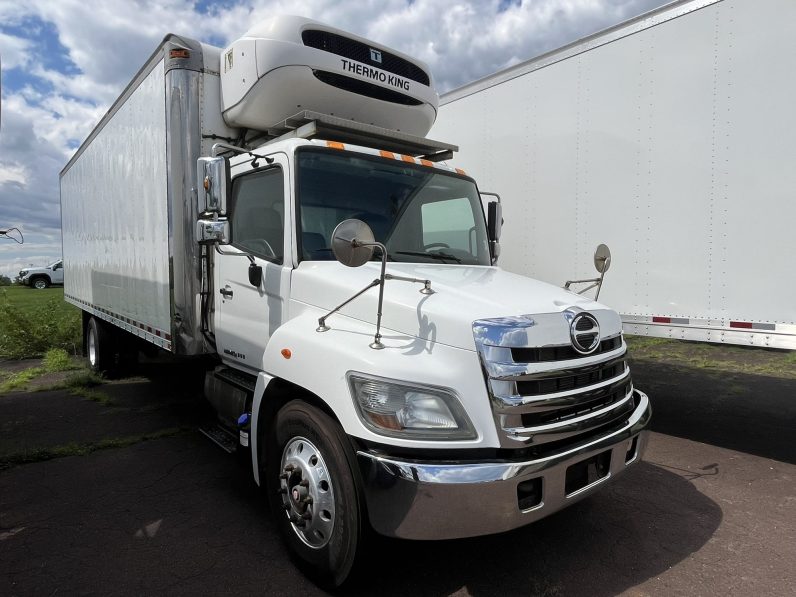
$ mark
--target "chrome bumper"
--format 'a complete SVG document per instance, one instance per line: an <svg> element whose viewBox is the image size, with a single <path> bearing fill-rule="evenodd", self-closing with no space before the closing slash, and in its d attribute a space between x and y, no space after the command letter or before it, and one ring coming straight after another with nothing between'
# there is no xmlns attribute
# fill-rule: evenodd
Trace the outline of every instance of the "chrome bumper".
<svg viewBox="0 0 796 597"><path fill-rule="evenodd" d="M647 440L645 429L652 415L648 396L634 389L635 408L624 427L608 435L573 449L541 459L521 462L485 462L460 464L407 461L383 457L361 451L357 455L364 482L370 522L379 534L408 539L453 539L503 532L534 522L567 506L588 495L641 459ZM602 476L583 485L576 482L577 489L566 490L567 472L572 466L585 461L598 461L606 466ZM538 488L539 496L531 507L521 510L520 497L528 486ZM582 473L587 464L572 473Z"/></svg>

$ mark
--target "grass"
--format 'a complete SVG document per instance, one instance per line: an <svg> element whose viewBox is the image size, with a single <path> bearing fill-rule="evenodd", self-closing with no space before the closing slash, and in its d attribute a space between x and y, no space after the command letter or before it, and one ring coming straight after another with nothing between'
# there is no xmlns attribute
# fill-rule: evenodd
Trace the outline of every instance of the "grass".
<svg viewBox="0 0 796 597"><path fill-rule="evenodd" d="M723 375L729 374L739 374L762 375L796 380L796 352L735 345L701 343L663 338L635 336L627 335L626 339L630 358L637 360L651 360L657 363L688 366Z"/></svg>
<svg viewBox="0 0 796 597"><path fill-rule="evenodd" d="M81 319L80 310L64 301L62 288L54 288L39 290L21 286L0 287L0 358L20 359L44 355L50 348L59 348L70 354L77 354L81 345Z"/></svg>
<svg viewBox="0 0 796 597"><path fill-rule="evenodd" d="M41 366L31 367L15 373L4 373L0 379L0 395L15 390L24 389L33 381L47 374L63 372L82 368L73 362L71 358L65 350L58 348L49 350L45 353ZM84 386L97 385L103 381L92 373L85 371L80 374L73 374L63 382L36 388L37 391L66 388L72 389ZM90 383L98 379L99 383Z"/></svg>
<svg viewBox="0 0 796 597"><path fill-rule="evenodd" d="M84 456L100 450L122 448L143 442L177 435L184 432L182 428L175 427L164 429L154 432L130 436L107 438L95 442L77 443L73 442L64 445L11 454L0 458L0 471L19 465L45 461L70 456Z"/></svg>
<svg viewBox="0 0 796 597"><path fill-rule="evenodd" d="M7 375L0 380L0 395L15 390L26 389L31 382L49 373L74 371L59 382L35 386L34 391L66 390L72 395L91 400L107 406L114 405L115 401L107 394L96 388L105 383L104 378L88 369L75 364L67 353L62 349L49 349L42 360L42 366L29 368L19 372Z"/></svg>
<svg viewBox="0 0 796 597"><path fill-rule="evenodd" d="M0 394L4 394L17 389L23 388L34 379L46 373L43 367L33 367L22 371L11 374L5 377L0 386Z"/></svg>

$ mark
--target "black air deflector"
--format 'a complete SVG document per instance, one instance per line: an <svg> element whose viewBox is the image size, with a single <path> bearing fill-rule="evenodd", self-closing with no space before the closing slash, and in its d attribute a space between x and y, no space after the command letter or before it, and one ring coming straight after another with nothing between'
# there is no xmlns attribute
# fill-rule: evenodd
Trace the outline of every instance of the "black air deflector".
<svg viewBox="0 0 796 597"><path fill-rule="evenodd" d="M331 32L309 29L302 32L302 40L304 45L351 59L362 63L368 64L407 79L429 86L430 80L429 75L416 65L409 61L379 49L381 56L381 63L371 59L371 49L375 49L368 45Z"/></svg>
<svg viewBox="0 0 796 597"><path fill-rule="evenodd" d="M360 95L393 103L412 106L421 105L423 102L404 94L363 81L342 75L325 71L317 70L313 70L314 76L322 82L344 90Z"/></svg>

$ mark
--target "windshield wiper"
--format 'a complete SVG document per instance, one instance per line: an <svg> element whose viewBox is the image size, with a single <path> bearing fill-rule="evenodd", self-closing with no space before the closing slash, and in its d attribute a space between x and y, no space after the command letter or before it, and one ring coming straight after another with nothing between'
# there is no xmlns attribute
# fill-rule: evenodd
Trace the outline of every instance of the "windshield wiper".
<svg viewBox="0 0 796 597"><path fill-rule="evenodd" d="M460 258L445 252L441 252L429 253L425 252L403 251L395 251L394 254L414 256L427 257L431 259L440 260L446 260L455 261L456 263L460 263L463 261Z"/></svg>

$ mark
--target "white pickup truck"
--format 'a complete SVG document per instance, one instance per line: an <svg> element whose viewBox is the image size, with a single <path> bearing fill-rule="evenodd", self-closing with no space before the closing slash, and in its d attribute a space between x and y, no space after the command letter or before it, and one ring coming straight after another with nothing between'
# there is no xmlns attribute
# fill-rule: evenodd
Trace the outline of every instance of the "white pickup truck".
<svg viewBox="0 0 796 597"><path fill-rule="evenodd" d="M63 285L64 281L64 277L63 260L58 260L45 267L39 267L23 268L19 273L19 279L20 283L37 289L45 289L53 285Z"/></svg>

